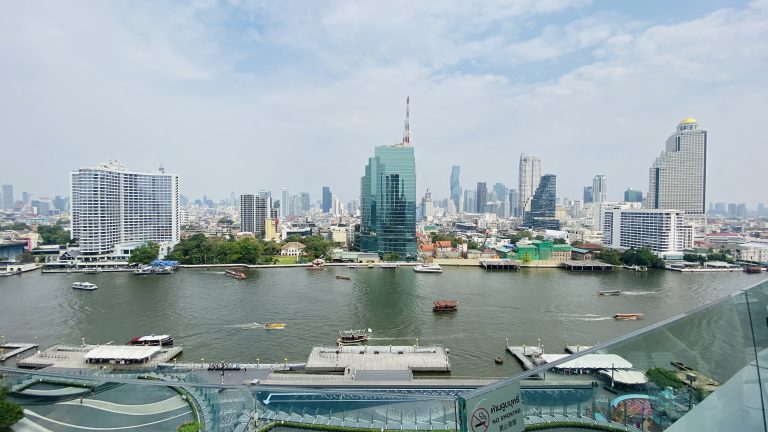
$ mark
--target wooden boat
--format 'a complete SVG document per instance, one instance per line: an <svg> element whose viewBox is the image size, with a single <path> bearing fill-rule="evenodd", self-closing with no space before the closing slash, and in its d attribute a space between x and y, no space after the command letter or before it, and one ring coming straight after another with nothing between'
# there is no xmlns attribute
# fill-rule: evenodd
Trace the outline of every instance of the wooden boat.
<svg viewBox="0 0 768 432"><path fill-rule="evenodd" d="M761 273L762 271L762 267L755 265L751 266L747 266L745 269L746 273L754 274Z"/></svg>
<svg viewBox="0 0 768 432"><path fill-rule="evenodd" d="M337 340L337 344L341 346L354 345L359 345L368 342L369 336L372 332L370 328L366 330L364 329L356 330L352 329L350 330L340 331Z"/></svg>
<svg viewBox="0 0 768 432"><path fill-rule="evenodd" d="M458 310L458 300L438 300L433 302L433 312L454 312Z"/></svg>
<svg viewBox="0 0 768 432"><path fill-rule="evenodd" d="M634 320L643 319L644 315L640 313L618 313L613 316L614 319L619 320Z"/></svg>
<svg viewBox="0 0 768 432"><path fill-rule="evenodd" d="M322 270L324 267L325 260L321 259L315 259L307 269L308 270Z"/></svg>
<svg viewBox="0 0 768 432"><path fill-rule="evenodd" d="M243 272L235 270L231 270L227 269L229 270L225 270L225 275L232 278L240 280L245 280L247 276Z"/></svg>
<svg viewBox="0 0 768 432"><path fill-rule="evenodd" d="M264 328L269 330L280 329L284 329L286 326L286 324L284 323L265 323L264 326Z"/></svg>
<svg viewBox="0 0 768 432"><path fill-rule="evenodd" d="M348 276L338 275L337 274L336 279L343 280L350 280L352 279Z"/></svg>
<svg viewBox="0 0 768 432"><path fill-rule="evenodd" d="M618 290L600 290L596 292L598 295L607 296L620 295L622 291Z"/></svg>

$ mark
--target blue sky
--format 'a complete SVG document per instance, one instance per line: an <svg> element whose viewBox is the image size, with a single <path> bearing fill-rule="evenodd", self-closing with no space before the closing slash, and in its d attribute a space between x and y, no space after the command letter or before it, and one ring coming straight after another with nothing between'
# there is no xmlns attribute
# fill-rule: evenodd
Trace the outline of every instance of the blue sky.
<svg viewBox="0 0 768 432"><path fill-rule="evenodd" d="M609 176L609 198L618 200L626 187L648 190L648 169L681 118L693 115L710 133L708 201L767 202L759 154L766 146L761 120L766 115L768 55L768 2L660 2L565 0L376 2L326 1L88 2L70 1L0 2L0 181L39 195L66 193L69 170L115 159L134 170L153 170L160 164L180 175L185 195L222 197L262 189L308 191L315 201L326 184L343 200L358 199L360 177L374 146L393 143L401 138L405 97L411 95L413 142L416 152L419 195L429 186L437 198L447 197L451 164L462 165L462 184L471 189L478 180L516 187L518 158L522 152L541 156L544 172L558 174L558 196L577 198L596 173Z"/></svg>

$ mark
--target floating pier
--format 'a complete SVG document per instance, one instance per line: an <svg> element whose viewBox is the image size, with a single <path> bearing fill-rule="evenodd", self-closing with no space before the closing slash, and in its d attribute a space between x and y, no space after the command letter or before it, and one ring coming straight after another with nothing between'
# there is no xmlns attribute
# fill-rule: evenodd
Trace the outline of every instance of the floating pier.
<svg viewBox="0 0 768 432"><path fill-rule="evenodd" d="M530 370L545 363L541 357L543 353L541 346L531 346L511 346L507 345L507 349L519 362L523 366L525 370Z"/></svg>
<svg viewBox="0 0 768 432"><path fill-rule="evenodd" d="M437 372L450 372L449 350L441 346L427 346L423 347L411 346L359 346L325 347L318 346L313 348L306 362L305 370L309 372L344 372L366 370L390 371Z"/></svg>
<svg viewBox="0 0 768 432"><path fill-rule="evenodd" d="M78 346L54 345L42 351L38 351L30 356L18 362L17 366L21 368L40 369L47 367L68 368L78 369L83 368L99 368L103 367L114 368L128 367L135 368L154 368L162 363L166 363L183 351L182 346L166 347L127 346L121 345L82 345ZM110 358L110 353L106 353L104 357L95 360L91 357L95 354L104 352L106 348L107 352L111 349L120 351ZM141 356L147 348L154 348L149 356L145 358ZM135 351L137 356L142 357L141 361L133 359L135 355L130 352Z"/></svg>
<svg viewBox="0 0 768 432"><path fill-rule="evenodd" d="M484 269L489 270L519 270L522 264L518 261L506 259L490 259L488 260L481 260L480 264Z"/></svg>
<svg viewBox="0 0 768 432"><path fill-rule="evenodd" d="M569 260L563 262L563 266L569 271L613 271L615 268L615 266L601 262L592 260Z"/></svg>
<svg viewBox="0 0 768 432"><path fill-rule="evenodd" d="M573 354L587 350L593 348L592 346L572 345L567 345L567 342L564 348L565 352L572 354Z"/></svg>
<svg viewBox="0 0 768 432"><path fill-rule="evenodd" d="M7 343L0 346L3 352L0 352L0 362L3 362L8 359L12 357L22 353L26 351L37 347L38 345L34 344L20 343ZM7 352L4 350L11 350Z"/></svg>

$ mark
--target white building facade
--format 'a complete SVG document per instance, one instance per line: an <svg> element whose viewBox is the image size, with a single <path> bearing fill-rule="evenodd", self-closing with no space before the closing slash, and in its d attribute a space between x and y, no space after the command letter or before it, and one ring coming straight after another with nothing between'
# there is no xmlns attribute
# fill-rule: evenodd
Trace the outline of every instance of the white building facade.
<svg viewBox="0 0 768 432"><path fill-rule="evenodd" d="M617 249L642 248L648 248L662 258L666 258L675 255L682 255L682 251L693 247L693 227L685 222L684 212L677 210L635 209L627 209L618 208L605 211L603 242L605 246Z"/></svg>
<svg viewBox="0 0 768 432"><path fill-rule="evenodd" d="M706 175L707 139L707 130L701 129L697 120L687 117L678 124L677 129L666 141L666 148L655 161L650 169L649 176L649 188L646 203L646 207L654 209L674 209L684 211L687 215L696 216L705 214Z"/></svg>
<svg viewBox="0 0 768 432"><path fill-rule="evenodd" d="M117 244L140 243L152 241L172 246L178 243L180 234L179 201L179 181L177 175L164 173L162 169L157 173L144 173L129 171L115 162L108 162L93 168L82 168L70 173L71 218L70 225L72 238L77 239L82 254L107 254L113 252Z"/></svg>

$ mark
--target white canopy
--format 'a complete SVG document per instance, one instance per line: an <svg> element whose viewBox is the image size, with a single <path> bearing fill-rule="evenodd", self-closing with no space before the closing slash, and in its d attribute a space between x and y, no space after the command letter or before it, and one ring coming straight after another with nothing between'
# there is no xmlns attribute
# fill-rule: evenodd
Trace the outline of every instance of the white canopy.
<svg viewBox="0 0 768 432"><path fill-rule="evenodd" d="M160 350L160 347L154 346L138 346L106 345L101 345L91 350L84 356L86 360L92 360L96 359L105 360L126 360L141 361L149 358Z"/></svg>
<svg viewBox="0 0 768 432"><path fill-rule="evenodd" d="M613 372L613 380L618 383L631 385L644 384L648 382L648 379L644 372L639 371L623 370L614 370L616 371L606 370L601 370L600 373L610 378Z"/></svg>
<svg viewBox="0 0 768 432"><path fill-rule="evenodd" d="M558 369L632 369L632 364L620 356L613 354L587 354L554 367ZM561 359L570 356L570 354L542 354L541 357L545 362L550 363Z"/></svg>

